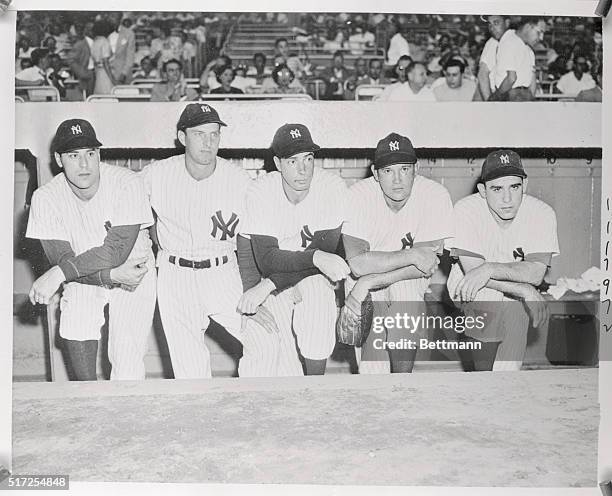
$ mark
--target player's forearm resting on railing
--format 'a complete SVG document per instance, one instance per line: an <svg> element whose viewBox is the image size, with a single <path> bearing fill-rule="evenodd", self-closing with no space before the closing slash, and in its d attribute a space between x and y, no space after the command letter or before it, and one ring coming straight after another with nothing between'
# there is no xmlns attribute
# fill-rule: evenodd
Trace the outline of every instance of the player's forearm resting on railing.
<svg viewBox="0 0 612 496"><path fill-rule="evenodd" d="M361 302L363 298L359 298L359 296L365 297L366 295L365 291L370 291L385 288L399 281L414 279L418 279L424 277L428 277L432 274L425 274L415 267L411 266L405 267L380 274L372 274L360 277L357 282L351 293ZM365 292L362 294L358 294L361 292Z"/></svg>
<svg viewBox="0 0 612 496"><path fill-rule="evenodd" d="M69 242L61 240L41 240L41 243L46 256L52 266L58 266L61 261L75 256L71 246ZM86 276L76 279L76 282L89 285L102 286L111 285L112 281L110 275L111 268L107 269L104 269Z"/></svg>
<svg viewBox="0 0 612 496"><path fill-rule="evenodd" d="M113 269L123 264L127 259L134 246L140 230L140 224L135 225L121 226L110 227L102 245L88 250L77 256L65 256L58 264L65 276L67 282L73 281L79 278L99 271L105 269Z"/></svg>
<svg viewBox="0 0 612 496"><path fill-rule="evenodd" d="M524 283L530 284L534 286L539 286L543 280L548 266L544 262L536 261L521 261L519 262L501 263L485 262L482 269L487 271L491 279L499 281L504 281Z"/></svg>
<svg viewBox="0 0 612 496"><path fill-rule="evenodd" d="M258 285L262 285L269 289L268 293L277 290L282 290L287 288L293 286L305 278L321 273L318 268L306 269L301 271L272 273L265 279L262 278L256 263L250 240L240 235L237 237L237 250L239 269L243 285L243 291L246 292Z"/></svg>
<svg viewBox="0 0 612 496"><path fill-rule="evenodd" d="M258 235L250 234L251 243L256 263L263 277L265 278L274 273L285 272L294 272L316 268L313 261L315 250L308 249L301 251L284 250L279 248L278 239L272 236Z"/></svg>
<svg viewBox="0 0 612 496"><path fill-rule="evenodd" d="M64 240L41 240L43 248L53 267L46 272L33 283L29 296L32 303L48 304L63 282L78 282L84 284L109 287L114 286L120 286L124 289L134 291L148 270L145 266L146 257L125 263L133 247L140 225L134 226L122 226L114 230L112 235L110 230L102 246L91 249L76 257L69 242ZM136 228L136 236L132 236L132 227ZM62 267L68 267L65 273Z"/></svg>
<svg viewBox="0 0 612 496"><path fill-rule="evenodd" d="M344 235L343 240L347 261L352 272L355 277L361 277L372 274L383 274L402 268L412 267L420 270L422 278L424 272L429 272L430 265L438 263L436 253L439 249L441 241L433 241L417 245L412 248L394 251L369 251L369 242L356 238Z"/></svg>
<svg viewBox="0 0 612 496"><path fill-rule="evenodd" d="M501 263L488 263L480 258L468 256L460 256L459 258L462 269L465 275L459 283L455 291L456 295L465 300L472 300L478 291L484 287L502 292L510 296L526 299L532 296L536 286L542 282L547 267L544 262L514 262L505 264Z"/></svg>

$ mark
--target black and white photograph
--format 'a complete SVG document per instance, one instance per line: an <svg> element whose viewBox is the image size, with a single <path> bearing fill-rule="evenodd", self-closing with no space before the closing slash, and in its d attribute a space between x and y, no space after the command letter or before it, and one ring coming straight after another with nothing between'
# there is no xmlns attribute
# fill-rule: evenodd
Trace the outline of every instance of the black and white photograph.
<svg viewBox="0 0 612 496"><path fill-rule="evenodd" d="M488 9L438 13L438 9L383 10L371 2L369 10L298 7L303 11L259 10L134 10L32 10L12 7L14 133L12 236L12 437L9 466L0 461L0 488L67 489L72 482L171 483L328 486L478 488L593 488L612 475L597 458L603 441L600 361L611 360L601 345L605 318L609 221L602 114L605 19L586 14Z"/></svg>

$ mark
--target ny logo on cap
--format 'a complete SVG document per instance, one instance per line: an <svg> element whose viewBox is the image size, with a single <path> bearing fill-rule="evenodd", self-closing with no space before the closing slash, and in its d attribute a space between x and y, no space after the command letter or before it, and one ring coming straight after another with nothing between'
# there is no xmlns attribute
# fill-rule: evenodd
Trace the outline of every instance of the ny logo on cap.
<svg viewBox="0 0 612 496"><path fill-rule="evenodd" d="M399 151L399 141L393 141L389 143L389 147L391 151Z"/></svg>
<svg viewBox="0 0 612 496"><path fill-rule="evenodd" d="M75 135L82 134L82 130L79 124L78 124L71 126L71 131L73 135Z"/></svg>
<svg viewBox="0 0 612 496"><path fill-rule="evenodd" d="M301 133L299 129L294 129L290 131L290 134L293 139L295 139L301 137Z"/></svg>
<svg viewBox="0 0 612 496"><path fill-rule="evenodd" d="M205 105L201 105L200 107L202 111L206 113L211 112L211 108L209 106Z"/></svg>
<svg viewBox="0 0 612 496"><path fill-rule="evenodd" d="M509 157L507 154L503 154L505 155L501 155L500 158L501 163L505 165L509 165L510 162Z"/></svg>

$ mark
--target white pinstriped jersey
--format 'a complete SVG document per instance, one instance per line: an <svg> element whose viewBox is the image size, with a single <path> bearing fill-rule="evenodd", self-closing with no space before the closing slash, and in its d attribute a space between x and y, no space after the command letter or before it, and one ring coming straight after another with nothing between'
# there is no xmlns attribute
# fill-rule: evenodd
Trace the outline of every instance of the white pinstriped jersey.
<svg viewBox="0 0 612 496"><path fill-rule="evenodd" d="M291 203L287 198L282 186L282 177L280 171L273 172L257 179L247 194L247 220L242 231L247 234L256 234L277 237L281 249L300 251L307 247L316 231L338 228L345 219L345 211L347 188L343 180L336 175L320 168L315 168L309 192L303 200L296 204Z"/></svg>
<svg viewBox="0 0 612 496"><path fill-rule="evenodd" d="M395 251L412 247L414 243L419 243L449 238L453 236L452 217L452 203L447 189L436 181L416 175L410 196L405 205L397 212L392 211L386 203L380 186L373 176L354 184L350 189L350 212L343 230L344 234L367 241L371 251ZM429 284L429 278L400 281L389 288L390 294L397 294L397 299L422 299Z"/></svg>
<svg viewBox="0 0 612 496"><path fill-rule="evenodd" d="M103 244L108 228L112 226L132 225L141 224L141 230L129 258L139 258L150 254L151 242L148 233L144 228L149 227L153 221L151 209L145 195L142 179L139 174L122 167L100 163L100 182L98 190L90 200L84 201L78 198L70 188L64 174L60 173L46 184L37 189L33 195L26 236L30 238L68 241L76 255Z"/></svg>
<svg viewBox="0 0 612 496"><path fill-rule="evenodd" d="M350 189L351 212L343 232L348 235L368 241L371 251L394 251L411 247L414 242L425 242L452 237L452 203L447 189L436 181L417 175L415 178L409 199L400 211L394 212L387 205L378 182L372 177L365 179L354 184Z"/></svg>
<svg viewBox="0 0 612 496"><path fill-rule="evenodd" d="M157 216L157 233L161 248L169 254L192 260L202 260L224 255L232 255L236 248L236 237L241 229L244 217L244 200L247 188L253 183L247 172L226 160L217 157L216 168L212 175L200 181L195 180L186 169L184 154L170 158L152 163L143 170L145 187L150 199L151 205Z"/></svg>
<svg viewBox="0 0 612 496"><path fill-rule="evenodd" d="M454 208L455 237L448 242L449 247L467 251L480 255L488 262L508 263L524 260L529 254L546 253L559 254L556 216L554 210L544 202L530 195L524 195L516 216L508 227L503 228L495 221L484 198L480 194L475 193L457 202ZM463 273L459 265L454 263L447 283L451 297ZM499 301L503 299L503 293L484 287L477 295L477 299L483 301Z"/></svg>

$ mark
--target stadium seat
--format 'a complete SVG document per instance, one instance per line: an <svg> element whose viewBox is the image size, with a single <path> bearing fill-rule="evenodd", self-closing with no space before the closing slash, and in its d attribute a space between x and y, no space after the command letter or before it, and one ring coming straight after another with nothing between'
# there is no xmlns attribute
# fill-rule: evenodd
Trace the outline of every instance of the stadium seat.
<svg viewBox="0 0 612 496"><path fill-rule="evenodd" d="M356 88L355 95L355 99L360 101L364 101L371 100L382 93L386 86L384 85L361 85Z"/></svg>
<svg viewBox="0 0 612 496"><path fill-rule="evenodd" d="M117 103L121 100L116 96L106 95L92 95L87 98L86 102L112 102Z"/></svg>
<svg viewBox="0 0 612 496"><path fill-rule="evenodd" d="M131 96L136 95L141 95L141 88L137 86L127 85L117 85L112 88L111 93L113 95Z"/></svg>
<svg viewBox="0 0 612 496"><path fill-rule="evenodd" d="M23 93L27 100L33 102L40 102L51 101L60 102L60 96L59 92L56 87L50 86L17 86L14 90L18 93Z"/></svg>

